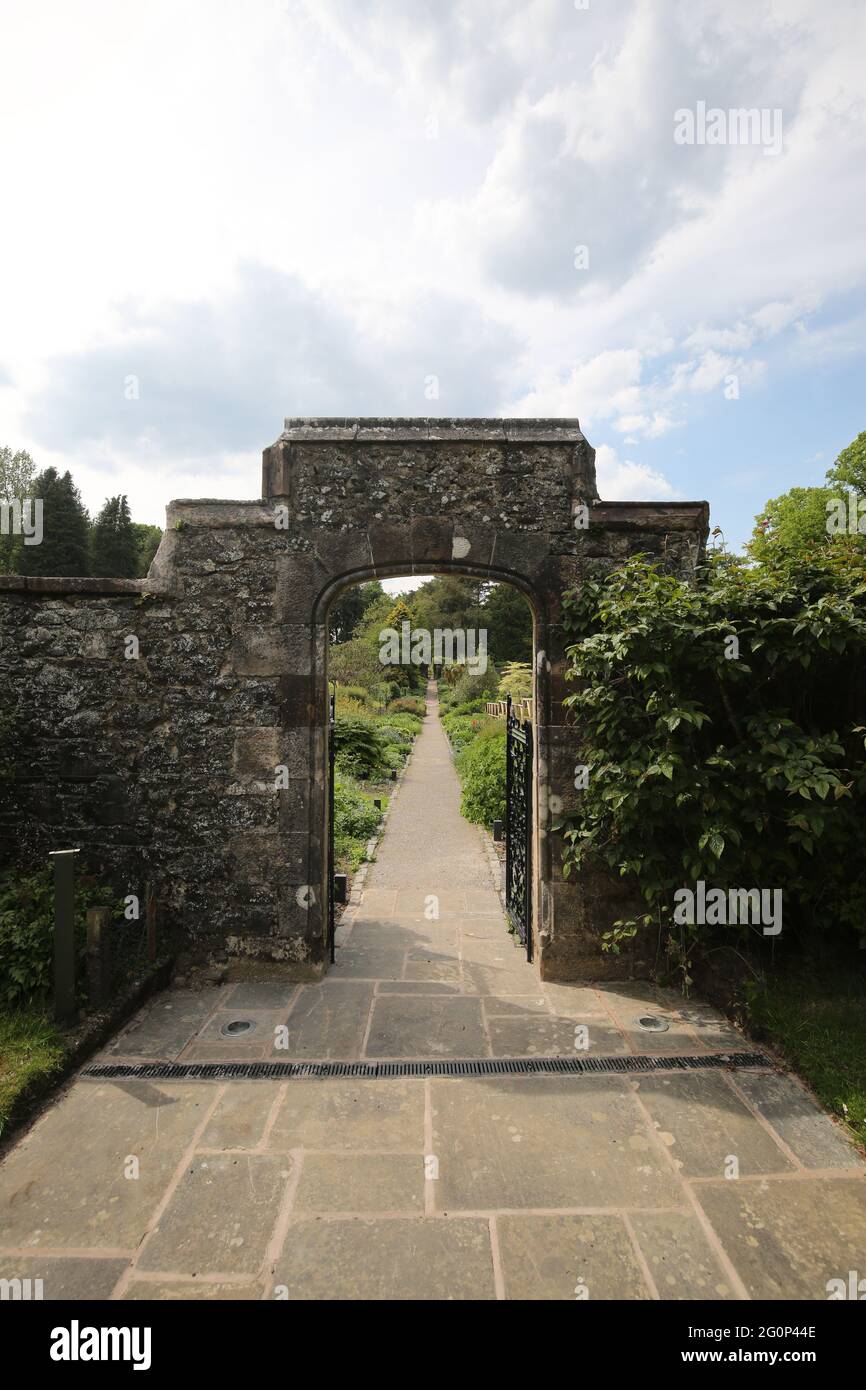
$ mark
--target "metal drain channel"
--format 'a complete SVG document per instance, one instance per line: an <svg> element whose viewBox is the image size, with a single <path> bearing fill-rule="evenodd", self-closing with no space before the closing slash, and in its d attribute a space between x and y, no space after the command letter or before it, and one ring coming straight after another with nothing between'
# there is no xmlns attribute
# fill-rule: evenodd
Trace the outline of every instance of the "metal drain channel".
<svg viewBox="0 0 866 1390"><path fill-rule="evenodd" d="M543 1057L532 1059L504 1059L356 1062L322 1061L281 1061L115 1064L94 1064L84 1069L84 1077L104 1079L138 1078L156 1080L230 1080L356 1077L371 1079L398 1077L464 1077L469 1076L586 1074L767 1067L774 1065L771 1059L761 1052L734 1052L716 1054L679 1056Z"/></svg>

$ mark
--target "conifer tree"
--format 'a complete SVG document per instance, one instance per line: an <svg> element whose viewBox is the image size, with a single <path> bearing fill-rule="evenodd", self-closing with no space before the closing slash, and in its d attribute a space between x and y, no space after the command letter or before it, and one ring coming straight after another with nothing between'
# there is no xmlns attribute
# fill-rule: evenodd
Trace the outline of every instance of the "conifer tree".
<svg viewBox="0 0 866 1390"><path fill-rule="evenodd" d="M94 524L91 541L92 563L92 574L102 577L135 578L139 571L139 553L138 538L133 527L126 495L119 495L107 499Z"/></svg>
<svg viewBox="0 0 866 1390"><path fill-rule="evenodd" d="M33 498L42 500L42 540L39 545L22 545L17 562L20 573L32 576L87 576L90 572L89 539L89 517L68 470L61 476L54 467L47 467L33 482Z"/></svg>

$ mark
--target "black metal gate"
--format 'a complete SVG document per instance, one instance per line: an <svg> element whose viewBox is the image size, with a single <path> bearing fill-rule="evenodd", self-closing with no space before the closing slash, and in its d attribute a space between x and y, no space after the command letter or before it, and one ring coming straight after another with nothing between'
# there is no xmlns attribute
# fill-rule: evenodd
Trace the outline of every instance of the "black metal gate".
<svg viewBox="0 0 866 1390"><path fill-rule="evenodd" d="M335 959L335 926L334 893L335 884L334 839L335 762L335 726L336 718L335 709L336 691L332 689L329 693L328 756L328 841L327 864L327 925L329 958L332 964Z"/></svg>
<svg viewBox="0 0 866 1390"><path fill-rule="evenodd" d="M506 906L508 917L526 951L528 961L532 959L532 853L533 734L531 721L522 722L512 715L512 702L509 695L507 703L506 726Z"/></svg>

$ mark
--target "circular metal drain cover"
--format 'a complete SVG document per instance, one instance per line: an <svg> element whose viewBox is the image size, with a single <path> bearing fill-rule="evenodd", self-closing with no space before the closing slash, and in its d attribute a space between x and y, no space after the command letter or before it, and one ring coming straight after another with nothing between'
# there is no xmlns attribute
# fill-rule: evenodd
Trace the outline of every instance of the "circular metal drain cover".
<svg viewBox="0 0 866 1390"><path fill-rule="evenodd" d="M225 1036L232 1037L249 1034L255 1029L256 1025L255 1021L243 1019L232 1020L223 1025L220 1030L220 1035Z"/></svg>
<svg viewBox="0 0 866 1390"><path fill-rule="evenodd" d="M646 1031L657 1032L667 1031L669 1027L668 1021L660 1016L647 1016L638 1017L638 1023L641 1028Z"/></svg>

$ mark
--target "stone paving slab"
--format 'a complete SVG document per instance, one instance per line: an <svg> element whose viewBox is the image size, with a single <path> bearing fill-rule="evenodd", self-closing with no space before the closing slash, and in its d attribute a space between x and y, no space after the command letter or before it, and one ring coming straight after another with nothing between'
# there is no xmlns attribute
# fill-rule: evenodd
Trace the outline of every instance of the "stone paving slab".
<svg viewBox="0 0 866 1390"><path fill-rule="evenodd" d="M425 1200L423 1155L353 1154L309 1154L305 1156L294 1208L299 1213L318 1211L352 1213L398 1212L423 1215Z"/></svg>
<svg viewBox="0 0 866 1390"><path fill-rule="evenodd" d="M668 1146L674 1162L687 1177L723 1178L727 1170L734 1171L731 1159L736 1160L740 1177L794 1171L795 1165L769 1131L738 1097L723 1072L694 1072L684 1074L641 1076L637 1084L638 1095L649 1113L661 1140Z"/></svg>
<svg viewBox="0 0 866 1390"><path fill-rule="evenodd" d="M390 995L375 997L365 1052L367 1057L456 1057L471 1058L488 1055L480 1001L470 997L418 997Z"/></svg>
<svg viewBox="0 0 866 1390"><path fill-rule="evenodd" d="M204 1149L255 1149L265 1142L267 1124L273 1115L281 1094L270 1086L264 1087L258 1082L235 1081L224 1089L199 1139L198 1147Z"/></svg>
<svg viewBox="0 0 866 1390"><path fill-rule="evenodd" d="M493 995L482 997L482 1006L486 1018L521 1018L527 1016L536 1017L540 1015L545 1018L550 1018L548 1003L544 996L537 995L503 996Z"/></svg>
<svg viewBox="0 0 866 1390"><path fill-rule="evenodd" d="M337 959L331 975L334 981L346 978L373 979L398 981L403 977L406 952L384 947L378 949L369 947L354 949L351 945L347 945L337 952Z"/></svg>
<svg viewBox="0 0 866 1390"><path fill-rule="evenodd" d="M194 1084L157 1085L146 1081L132 1080L119 1083L77 1083L55 1104L7 1156L0 1168L0 1246L134 1250L148 1219L214 1098L213 1091Z"/></svg>
<svg viewBox="0 0 866 1390"><path fill-rule="evenodd" d="M290 1174L292 1160L284 1155L212 1154L193 1156L138 1260L138 1269L180 1272L190 1275L205 1273L256 1273L261 1266Z"/></svg>
<svg viewBox="0 0 866 1390"><path fill-rule="evenodd" d="M576 1024L574 1020L539 1017L536 1013L528 1012L519 1017L487 1016L492 1055L499 1057L558 1056L619 1055L626 1053L626 1046L621 1034L611 1025L599 1020L585 1020ZM576 1036L576 1028L586 1030L584 1035Z"/></svg>
<svg viewBox="0 0 866 1390"><path fill-rule="evenodd" d="M289 1227L283 1251L274 1267L273 1286L284 1286L291 1300L372 1300L479 1301L496 1297L488 1222L482 1219L436 1220L390 1218L381 1220L361 1219L298 1222Z"/></svg>
<svg viewBox="0 0 866 1390"><path fill-rule="evenodd" d="M797 1161L808 1168L823 1169L847 1168L862 1169L862 1160L851 1142L846 1139L841 1130L796 1080L781 1073L744 1072L736 1076L735 1087L753 1108L770 1124L792 1152Z"/></svg>
<svg viewBox="0 0 866 1390"><path fill-rule="evenodd" d="M531 1300L621 1299L646 1300L651 1296L626 1228L619 1216L547 1215L542 1216L504 1216L497 1218L498 1240L504 1275L505 1296L510 1299Z"/></svg>
<svg viewBox="0 0 866 1390"><path fill-rule="evenodd" d="M301 1147L315 1150L407 1152L422 1153L424 1144L425 1093L423 1081L397 1078L386 1081L341 1078L323 1082L319 1080L303 1080L289 1085L268 1138L268 1148L284 1150ZM268 1087L263 1087L262 1114L266 1108Z"/></svg>
<svg viewBox="0 0 866 1390"><path fill-rule="evenodd" d="M376 995L396 994L401 995L417 995L424 996L448 994L452 995L461 992L459 984L446 983L438 980L404 980L400 981L381 981L376 984Z"/></svg>
<svg viewBox="0 0 866 1390"><path fill-rule="evenodd" d="M335 1057L350 1058L359 1057L373 996L373 986L369 983L330 980L320 985L304 986L288 1019L290 1047L284 1056L326 1059Z"/></svg>
<svg viewBox="0 0 866 1390"><path fill-rule="evenodd" d="M541 993L546 1000L553 1014L560 1017L577 1018L581 1019L590 1016L599 1016L610 1020L610 1015L596 989L586 986L543 982L540 986Z"/></svg>
<svg viewBox="0 0 866 1390"><path fill-rule="evenodd" d="M404 978L411 981L448 983L459 987L462 982L462 974L459 962L451 958L429 952L414 951L407 954L404 970Z"/></svg>
<svg viewBox="0 0 866 1390"><path fill-rule="evenodd" d="M751 1298L827 1300L829 1279L841 1279L847 1285L852 1269L864 1278L864 1252L866 1248L866 1182L862 1177L838 1180L814 1178L803 1181L770 1178L762 1182L724 1182L702 1186L699 1198L724 1248L734 1264Z"/></svg>
<svg viewBox="0 0 866 1390"><path fill-rule="evenodd" d="M649 1278L659 1300L697 1300L708 1301L731 1300L736 1294L723 1268L718 1253L711 1248L707 1236L695 1214L641 1212L633 1214L629 1220Z"/></svg>
<svg viewBox="0 0 866 1390"><path fill-rule="evenodd" d="M297 987L294 983L269 980L261 981L245 981L230 985L225 989L226 999L224 1003L220 1000L220 1007L239 1012L250 1010L258 1012L273 1010L287 1013L290 1005L297 992Z"/></svg>
<svg viewBox="0 0 866 1390"><path fill-rule="evenodd" d="M672 1169L649 1137L625 1078L605 1076L452 1080L431 1082L433 1113L433 1151L439 1158L438 1205L445 1210L472 1210L498 1208L628 1207L637 1208L682 1205L682 1193Z"/></svg>
<svg viewBox="0 0 866 1390"><path fill-rule="evenodd" d="M35 1289L34 1280L42 1280L41 1297L43 1301L78 1300L107 1300L128 1264L128 1259L83 1257L70 1258L23 1255L0 1254L0 1279L15 1280L31 1280L31 1290Z"/></svg>
<svg viewBox="0 0 866 1390"><path fill-rule="evenodd" d="M173 990L162 993L123 1030L106 1050L145 1058L174 1060L202 1027L220 1000L221 992L220 986L200 991Z"/></svg>

